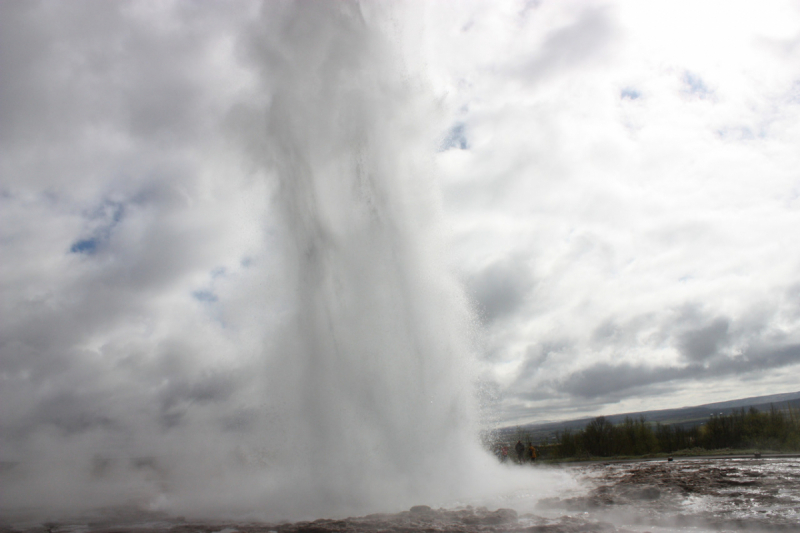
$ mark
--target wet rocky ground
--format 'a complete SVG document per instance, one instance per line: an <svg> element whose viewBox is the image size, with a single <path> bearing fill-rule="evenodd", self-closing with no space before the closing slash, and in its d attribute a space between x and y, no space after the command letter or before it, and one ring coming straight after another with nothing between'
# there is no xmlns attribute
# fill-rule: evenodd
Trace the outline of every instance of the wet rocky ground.
<svg viewBox="0 0 800 533"><path fill-rule="evenodd" d="M396 514L376 514L339 520L324 519L315 521L278 524L217 522L198 522L128 509L109 511L86 520L16 523L6 519L0 526L0 533L27 531L39 533L152 533L156 531L175 533L248 533L427 532L548 532L552 533L706 531L800 531L800 459L742 459L736 460L698 459L691 460L582 465L568 468L583 484L583 492L538 500L533 512L519 513L512 509L490 509L470 506L453 509L434 509L421 505Z"/></svg>
<svg viewBox="0 0 800 533"><path fill-rule="evenodd" d="M492 511L485 508L468 507L454 510L435 509L425 506L415 506L409 510L394 514L376 514L339 520L323 519L314 521L279 524L176 521L165 516L152 515L143 521L141 515L137 521L108 518L84 523L68 522L48 522L31 527L17 528L8 526L0 528L3 533L23 531L41 533L152 533L156 531L175 533L289 533L383 532L387 533L452 532L564 532L623 532L628 530L616 528L609 523L585 518L564 516L556 519L549 519L529 514L519 515L513 509L499 509Z"/></svg>
<svg viewBox="0 0 800 533"><path fill-rule="evenodd" d="M581 467L581 476L590 488L584 495L540 500L536 508L551 510L560 508L569 513L589 514L597 519L634 526L638 532L644 527L656 527L664 530L709 531L800 531L800 460L796 459L695 459L669 462L665 461L613 464L595 464Z"/></svg>

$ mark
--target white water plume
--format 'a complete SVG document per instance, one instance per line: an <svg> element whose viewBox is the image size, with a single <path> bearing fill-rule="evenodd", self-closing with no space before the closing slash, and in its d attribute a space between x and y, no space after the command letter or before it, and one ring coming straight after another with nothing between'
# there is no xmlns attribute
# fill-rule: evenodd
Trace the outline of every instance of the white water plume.
<svg viewBox="0 0 800 533"><path fill-rule="evenodd" d="M171 85L206 105L211 115L200 120L175 110L170 134L158 134L159 113L149 114L158 154L166 153L187 168L138 191L118 193L89 215L91 233L72 244L65 268L79 273L52 298L61 309L47 330L69 332L28 342L17 331L44 331L20 318L10 328L28 350L28 373L5 389L21 406L4 417L4 509L39 506L54 513L125 504L193 516L250 516L274 520L400 510L416 503L441 504L475 496L491 460L478 444L473 318L465 296L447 268L432 157L445 125L421 75L408 67L395 8L350 3L300 2L262 5L226 49L236 54L239 91L209 77L207 94L181 77ZM184 42L165 28L146 49L151 55L168 43L182 50L195 50L192 31ZM128 29L148 13L140 3L116 15ZM255 245L257 260L237 266L238 240ZM208 289L187 291L203 268L212 271ZM74 130L95 133L98 113L88 115ZM133 137L124 116L103 126ZM232 41L221 38L202 48L216 66L216 48ZM120 82L109 73L91 78L112 88ZM207 250L223 250L235 259L226 263ZM170 241L169 225L183 216L181 227ZM70 323L70 315L87 316L79 329ZM83 290L101 302L73 296ZM130 69L158 67L130 62ZM261 242L239 236L264 234ZM193 136L189 127L208 128ZM63 371L49 370L56 361Z"/></svg>
<svg viewBox="0 0 800 533"><path fill-rule="evenodd" d="M250 55L270 100L265 110L240 108L250 157L275 184L275 205L283 228L279 237L290 302L286 321L267 358L267 404L282 406L278 433L285 447L275 442L281 471L295 480L282 489L313 503L312 508L379 507L389 501L404 505L457 493L468 464L477 458L470 314L461 290L445 269L430 155L437 131L426 123L434 110L383 35L375 31L358 5L291 5L285 18L262 26L251 42Z"/></svg>

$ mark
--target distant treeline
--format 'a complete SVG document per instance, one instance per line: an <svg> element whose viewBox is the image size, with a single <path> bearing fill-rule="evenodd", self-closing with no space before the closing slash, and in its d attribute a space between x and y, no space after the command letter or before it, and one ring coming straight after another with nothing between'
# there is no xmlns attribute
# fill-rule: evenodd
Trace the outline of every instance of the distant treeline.
<svg viewBox="0 0 800 533"><path fill-rule="evenodd" d="M626 418L624 422L614 426L603 417L594 418L584 429L573 432L568 429L558 435L555 455L562 458L595 456L599 457L644 455L658 453L671 453L686 449L697 448L712 450L728 448L735 449L757 449L781 451L800 451L800 412L789 407L785 410L778 410L773 405L769 411L761 412L753 408L739 410L727 415L712 415L705 424L687 428L677 425L648 424L643 418L635 419Z"/></svg>

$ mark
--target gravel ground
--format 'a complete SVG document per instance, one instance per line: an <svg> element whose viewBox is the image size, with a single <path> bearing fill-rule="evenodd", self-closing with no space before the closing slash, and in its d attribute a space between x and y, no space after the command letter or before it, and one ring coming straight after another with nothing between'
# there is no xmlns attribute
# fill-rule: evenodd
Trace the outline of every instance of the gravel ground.
<svg viewBox="0 0 800 533"><path fill-rule="evenodd" d="M110 509L79 519L38 523L6 516L0 525L0 533L24 531L42 533L150 533L158 531L177 533L257 533L414 532L547 532L560 533L583 532L750 531L800 531L800 460L795 458L767 459L702 459L617 463L599 463L568 467L583 484L585 492L539 500L533 513L518 514L514 509L489 509L482 507L466 507L454 509L432 509L426 506L418 506L397 514L375 514L363 517L277 524L222 522L195 522L132 509Z"/></svg>

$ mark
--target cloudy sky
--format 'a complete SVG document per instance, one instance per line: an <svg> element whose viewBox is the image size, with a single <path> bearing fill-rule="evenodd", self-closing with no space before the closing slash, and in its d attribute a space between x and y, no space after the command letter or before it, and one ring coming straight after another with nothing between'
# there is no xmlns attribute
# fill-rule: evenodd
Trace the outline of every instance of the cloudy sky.
<svg viewBox="0 0 800 533"><path fill-rule="evenodd" d="M483 353L499 386L504 414L510 419L549 418L683 406L740 397L798 390L800 363L800 89L800 4L793 2L542 2L495 4L435 13L428 49L437 86L455 114L449 149L439 155L448 221L455 235L454 261L481 310L486 332Z"/></svg>
<svg viewBox="0 0 800 533"><path fill-rule="evenodd" d="M795 2L562 1L409 3L386 18L364 14L368 25L379 19L413 85L429 101L436 133L424 138L441 225L447 231L446 262L477 310L476 342L482 386L502 423L513 423L687 405L799 390L800 352L800 4ZM248 110L271 106L263 81L275 78L247 52L256 38L292 57L273 37L261 6L254 2L4 2L0 3L0 281L3 293L0 332L0 405L4 436L34 448L40 426L66 434L99 431L153 417L163 429L180 424L194 408L210 410L228 427L245 424L252 405L241 404L241 390L259 390L240 370L270 342L264 329L291 306L277 276L275 190L247 157Z"/></svg>

